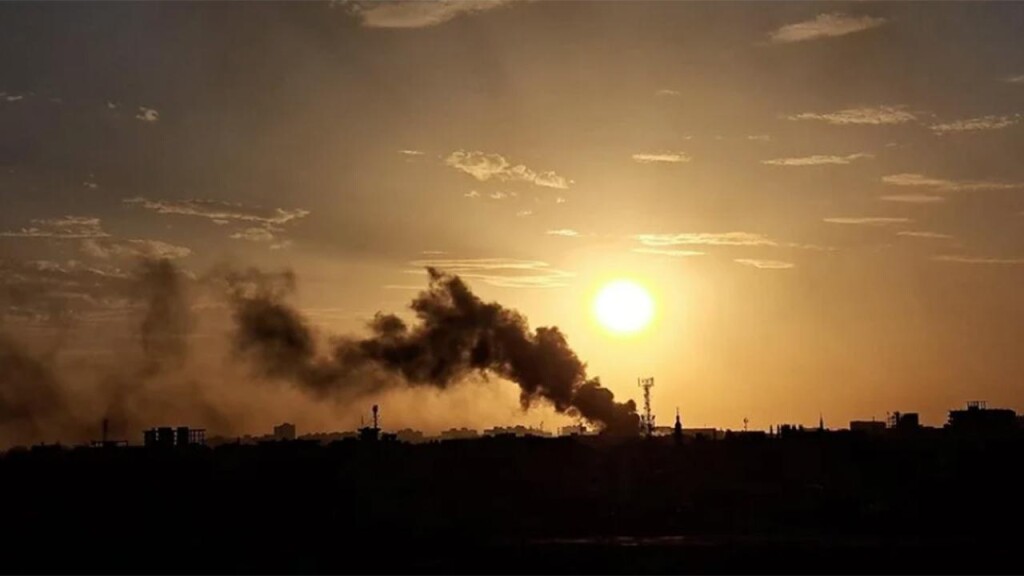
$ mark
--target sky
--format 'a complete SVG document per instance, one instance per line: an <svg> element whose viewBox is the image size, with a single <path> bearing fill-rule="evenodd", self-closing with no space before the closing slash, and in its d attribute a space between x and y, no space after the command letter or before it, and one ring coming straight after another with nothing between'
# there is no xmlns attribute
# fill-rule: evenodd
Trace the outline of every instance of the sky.
<svg viewBox="0 0 1024 576"><path fill-rule="evenodd" d="M0 3L0 332L72 374L72 386L98 386L118 364L134 362L139 302L129 285L142 259L167 258L193 283L225 268L294 272L296 288L289 298L322 338L361 332L377 311L401 313L427 281L427 265L458 274L481 297L521 311L533 326L559 326L589 371L620 398L640 399L637 377L654 377L653 406L658 424L670 424L678 407L685 426L765 428L782 423L844 427L852 419L884 419L889 411L920 412L924 424L937 425L968 399L1024 411L1024 167L1019 158L1024 145L1024 3L775 3L480 1L456 2ZM199 325L189 336L199 367L146 390L162 416L172 390L199 388L229 409L219 422L256 433L286 419L308 429L349 428L368 412L364 403L320 402L271 383L246 387L251 375L230 363L217 301L193 302ZM418 390L382 398L386 423L426 428L572 422L542 406L523 413L515 386L492 379L444 392ZM653 324L634 335L613 334L596 322L591 303L602 284L628 278L649 289L656 306ZM104 374L78 385L84 373Z"/></svg>

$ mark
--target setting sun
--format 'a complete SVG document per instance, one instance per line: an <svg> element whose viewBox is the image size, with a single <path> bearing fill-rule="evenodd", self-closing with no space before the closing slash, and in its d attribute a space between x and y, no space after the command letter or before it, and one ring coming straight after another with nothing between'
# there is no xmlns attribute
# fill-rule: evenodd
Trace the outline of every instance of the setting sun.
<svg viewBox="0 0 1024 576"><path fill-rule="evenodd" d="M648 292L641 286L634 282L625 280L620 280L609 283L600 290L594 302L594 310L599 323L609 330L616 333L631 333L641 330L649 324L652 318L654 310L653 302Z"/></svg>

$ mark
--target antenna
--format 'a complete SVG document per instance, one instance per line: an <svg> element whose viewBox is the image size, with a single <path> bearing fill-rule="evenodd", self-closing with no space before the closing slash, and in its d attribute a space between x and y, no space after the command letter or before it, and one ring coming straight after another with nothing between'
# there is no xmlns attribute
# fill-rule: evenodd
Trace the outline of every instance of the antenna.
<svg viewBox="0 0 1024 576"><path fill-rule="evenodd" d="M748 425L749 421L747 417L744 417L743 420L744 432L747 432L748 430Z"/></svg>
<svg viewBox="0 0 1024 576"><path fill-rule="evenodd" d="M376 404L372 406L373 420L373 429L379 429L379 418L378 414L379 412L379 408Z"/></svg>
<svg viewBox="0 0 1024 576"><path fill-rule="evenodd" d="M653 435L654 423L654 416L651 410L651 389L654 385L654 377L647 378L638 378L638 386L642 388L644 392L644 412L641 418L641 423L644 433L649 437Z"/></svg>

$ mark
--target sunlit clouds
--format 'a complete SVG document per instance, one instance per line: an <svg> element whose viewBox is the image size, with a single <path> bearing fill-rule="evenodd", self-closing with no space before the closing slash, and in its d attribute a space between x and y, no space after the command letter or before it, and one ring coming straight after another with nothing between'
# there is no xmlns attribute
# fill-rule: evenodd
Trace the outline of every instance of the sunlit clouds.
<svg viewBox="0 0 1024 576"><path fill-rule="evenodd" d="M781 270L794 268L796 264L789 262L776 260L754 259L735 259L735 262L748 266L760 269L771 270Z"/></svg>
<svg viewBox="0 0 1024 576"><path fill-rule="evenodd" d="M691 161L691 157L685 153L679 152L662 152L660 153L638 153L632 155L632 159L636 162L645 164L654 163L667 163L671 164L678 163L685 163Z"/></svg>
<svg viewBox="0 0 1024 576"><path fill-rule="evenodd" d="M896 234L900 236L927 239L949 239L953 238L951 235L942 233L927 231L900 231Z"/></svg>
<svg viewBox="0 0 1024 576"><path fill-rule="evenodd" d="M359 18L363 26L374 28L421 28L439 25L458 17L493 9L509 3L509 0L439 0L424 2L414 0L400 1L390 2L371 1L351 2L340 2L336 4L347 6L350 12Z"/></svg>
<svg viewBox="0 0 1024 576"><path fill-rule="evenodd" d="M978 131L997 130L1009 127L1018 124L1020 120L1020 115L1006 116L990 116L981 117L954 121L950 122L934 124L930 126L931 130L938 134L946 134L956 132L969 132Z"/></svg>
<svg viewBox="0 0 1024 576"><path fill-rule="evenodd" d="M788 116L789 120L817 120L836 125L877 125L902 124L916 121L918 117L901 106L881 106L877 107L850 108L831 112L820 113L816 112L806 112Z"/></svg>
<svg viewBox="0 0 1024 576"><path fill-rule="evenodd" d="M768 160L763 160L762 164L778 166L801 166L834 165L844 165L849 164L858 159L872 158L872 154L862 153L856 153L844 156L826 155L816 155L804 157L784 158Z"/></svg>
<svg viewBox="0 0 1024 576"><path fill-rule="evenodd" d="M633 237L642 244L651 247L659 247L683 245L743 246L776 246L777 242L757 233L743 232L727 232L723 233L687 233L665 234L640 234Z"/></svg>
<svg viewBox="0 0 1024 576"><path fill-rule="evenodd" d="M832 217L828 218L824 218L823 221L829 223L847 225L874 226L885 226L912 222L912 219L901 217Z"/></svg>
<svg viewBox="0 0 1024 576"><path fill-rule="evenodd" d="M553 288L565 286L574 275L570 272L551 267L547 262L535 260L523 260L508 258L471 258L467 259L424 259L411 261L409 265L415 268L407 271L416 274L425 274L424 268L433 267L457 274L464 278L479 280L494 286L506 288Z"/></svg>
<svg viewBox="0 0 1024 576"><path fill-rule="evenodd" d="M886 23L886 19L868 16L856 16L839 13L828 13L819 15L813 19L783 26L769 35L774 43L791 43L833 37L842 36L875 28Z"/></svg>
<svg viewBox="0 0 1024 576"><path fill-rule="evenodd" d="M468 151L460 150L451 153L444 162L449 166L472 176L479 181L487 181L493 179L501 181L518 181L531 183L538 186L559 189L565 189L569 187L570 181L552 171L542 172L537 172L521 164L513 165L500 154L492 154L476 151Z"/></svg>
<svg viewBox="0 0 1024 576"><path fill-rule="evenodd" d="M882 201L895 202L911 204L929 204L942 203L946 201L945 197L941 196L925 194L910 194L895 194L879 196Z"/></svg>
<svg viewBox="0 0 1024 576"><path fill-rule="evenodd" d="M930 177L921 174L909 173L903 173L884 176L882 182L895 186L928 188L945 192L1007 190L1022 188L1024 184L1008 182L965 180L961 181Z"/></svg>
<svg viewBox="0 0 1024 576"><path fill-rule="evenodd" d="M17 230L0 231L0 236L5 237L71 239L101 238L110 236L103 229L99 218L84 216L70 216L42 219L33 219L30 226L21 228Z"/></svg>
<svg viewBox="0 0 1024 576"><path fill-rule="evenodd" d="M160 113L155 109L140 106L136 115L136 119L149 123L156 123L160 118Z"/></svg>

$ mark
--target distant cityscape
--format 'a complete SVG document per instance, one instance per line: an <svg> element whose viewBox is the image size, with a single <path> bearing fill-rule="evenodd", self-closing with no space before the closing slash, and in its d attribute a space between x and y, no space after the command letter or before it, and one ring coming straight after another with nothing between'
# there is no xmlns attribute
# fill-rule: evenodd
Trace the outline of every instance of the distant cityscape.
<svg viewBox="0 0 1024 576"><path fill-rule="evenodd" d="M522 425L492 427L481 430L465 427L450 428L433 435L409 427L387 433L379 424L378 406L373 405L373 423L355 430L301 433L295 424L286 421L274 427L268 434L232 436L218 435L207 437L205 429L186 426L163 426L144 430L141 444L146 447L162 447L242 445L255 445L277 442L298 442L322 444L347 441L381 441L414 444L487 438L558 438L603 436L599 430L581 423L559 427L554 430ZM684 427L678 412L673 426L642 426L637 435L663 439L672 438L678 441L709 441L733 438L764 438L787 437L804 434L849 434L875 436L920 434L968 434L983 435L1006 434L1024 430L1024 416L1006 408L990 408L985 401L969 401L964 408L950 410L947 422L941 427L922 426L917 412L893 412L884 420L851 420L847 428L827 428L822 417L817 427L792 424L771 425L768 430L736 430L707 427ZM131 441L108 438L108 421L103 421L101 439L91 442L91 446L112 448L133 445Z"/></svg>

